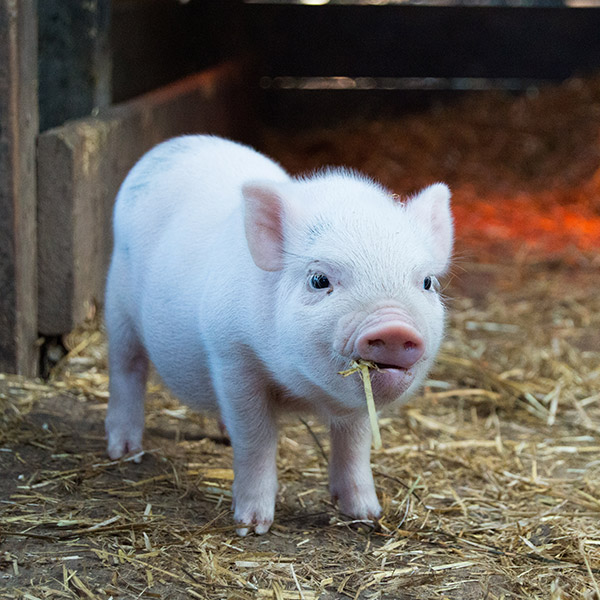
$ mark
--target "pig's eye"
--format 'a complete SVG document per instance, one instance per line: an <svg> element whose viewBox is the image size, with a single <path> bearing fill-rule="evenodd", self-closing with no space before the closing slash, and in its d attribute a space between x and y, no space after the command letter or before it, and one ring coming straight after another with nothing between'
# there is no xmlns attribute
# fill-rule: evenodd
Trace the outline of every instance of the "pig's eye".
<svg viewBox="0 0 600 600"><path fill-rule="evenodd" d="M423 289L426 290L431 290L429 289L437 290L439 287L439 283L436 277L432 276L426 276L423 282Z"/></svg>
<svg viewBox="0 0 600 600"><path fill-rule="evenodd" d="M309 283L311 287L316 290L329 289L331 285L327 276L322 273L313 273L310 278Z"/></svg>

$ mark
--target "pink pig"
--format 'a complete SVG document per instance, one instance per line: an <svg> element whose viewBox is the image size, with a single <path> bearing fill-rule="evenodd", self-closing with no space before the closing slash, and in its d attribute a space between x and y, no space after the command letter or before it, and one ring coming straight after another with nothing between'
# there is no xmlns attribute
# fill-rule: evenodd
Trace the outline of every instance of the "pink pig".
<svg viewBox="0 0 600 600"><path fill-rule="evenodd" d="M447 270L452 250L453 228L448 187L435 183L404 203L395 202L390 192L358 173L340 169L327 170L306 178L292 178L272 160L243 145L215 137L198 135L173 139L154 148L130 171L117 197L114 213L114 248L106 291L106 320L109 337L110 397L106 422L109 456L114 459L142 449L145 386L150 359L167 386L183 401L195 408L218 411L231 439L234 453L233 506L239 534L267 532L273 521L277 487L276 458L278 413L311 409L327 422L331 430L330 490L341 512L357 519L376 518L381 514L370 465L371 434L362 382L358 375L343 378L337 373L359 358L376 362L380 370L370 372L377 407L408 398L419 386L437 354L444 330L444 309L435 278Z"/></svg>

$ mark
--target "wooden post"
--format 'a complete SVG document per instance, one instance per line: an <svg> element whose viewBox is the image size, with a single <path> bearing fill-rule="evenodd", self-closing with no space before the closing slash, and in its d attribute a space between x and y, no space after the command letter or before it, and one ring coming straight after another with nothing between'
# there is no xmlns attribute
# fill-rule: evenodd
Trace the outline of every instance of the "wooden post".
<svg viewBox="0 0 600 600"><path fill-rule="evenodd" d="M31 375L37 373L37 288L35 142L38 128L37 87L37 35L36 0L0 0L0 370Z"/></svg>
<svg viewBox="0 0 600 600"><path fill-rule="evenodd" d="M111 0L38 0L39 42L39 118L41 131L60 125L67 120L90 115L94 109L109 106L111 98L111 55L109 39Z"/></svg>

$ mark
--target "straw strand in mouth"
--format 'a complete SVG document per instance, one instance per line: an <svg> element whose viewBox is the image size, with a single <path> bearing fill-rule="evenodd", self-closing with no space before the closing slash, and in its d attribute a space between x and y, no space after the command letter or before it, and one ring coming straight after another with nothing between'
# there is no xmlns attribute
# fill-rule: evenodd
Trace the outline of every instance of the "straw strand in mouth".
<svg viewBox="0 0 600 600"><path fill-rule="evenodd" d="M377 450L381 449L382 445L381 437L378 424L378 420L370 378L369 369L371 368L378 369L377 365L370 361L358 360L353 360L347 370L341 371L338 373L345 377L359 371L363 383L369 417L373 438L373 447Z"/></svg>

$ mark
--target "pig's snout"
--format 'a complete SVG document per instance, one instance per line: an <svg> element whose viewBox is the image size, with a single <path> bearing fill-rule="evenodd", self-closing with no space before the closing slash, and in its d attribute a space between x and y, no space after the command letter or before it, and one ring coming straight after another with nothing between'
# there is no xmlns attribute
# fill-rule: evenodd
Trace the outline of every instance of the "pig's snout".
<svg viewBox="0 0 600 600"><path fill-rule="evenodd" d="M396 368L409 369L424 355L424 341L420 334L411 326L403 322L393 321L383 323L363 331L356 340L355 347L360 358L376 363L381 368Z"/></svg>

